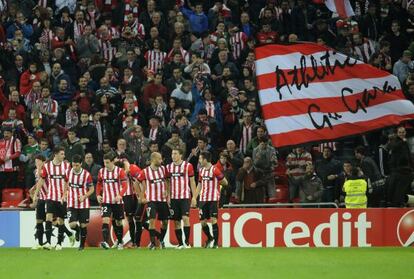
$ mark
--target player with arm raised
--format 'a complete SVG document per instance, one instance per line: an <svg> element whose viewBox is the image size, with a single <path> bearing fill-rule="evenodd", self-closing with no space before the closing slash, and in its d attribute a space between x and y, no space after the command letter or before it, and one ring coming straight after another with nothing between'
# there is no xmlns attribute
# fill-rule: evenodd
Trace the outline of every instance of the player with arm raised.
<svg viewBox="0 0 414 279"><path fill-rule="evenodd" d="M64 160L65 158L65 152L63 147L55 147L53 154L53 160L46 163L43 167L41 175L36 185L36 189L34 195L34 201L37 201L39 192L46 182L48 187L46 205L46 231L45 229L47 243L43 247L49 251L51 248L52 224L54 216L57 218L58 232L58 240L55 250L61 250L65 230L64 219L66 215L66 203L62 200L65 182L65 178L70 169L70 164ZM71 233L69 237L72 245L74 244L75 238Z"/></svg>
<svg viewBox="0 0 414 279"><path fill-rule="evenodd" d="M168 197L169 189L169 183L167 180L167 173L166 169L162 164L162 158L161 154L157 152L153 152L151 155L151 165L144 169L139 177L139 180L142 184L141 200L143 204L147 203L147 213L149 220L149 228L151 243L149 247L151 251L156 249L155 239L157 236L155 225L156 218L162 222L159 239L162 249L165 249L164 238L168 227L169 207L168 209L169 195Z"/></svg>
<svg viewBox="0 0 414 279"><path fill-rule="evenodd" d="M89 222L89 197L94 192L94 188L92 180L92 177L89 172L81 167L82 161L82 157L77 154L72 157L72 168L67 175L66 179L64 197L67 201L68 211L69 225L71 229L80 231L80 243L79 250L83 250L84 248L87 235L87 226Z"/></svg>
<svg viewBox="0 0 414 279"><path fill-rule="evenodd" d="M183 151L179 149L172 149L172 163L167 166L168 174L170 178L170 191L172 216L175 226L175 232L178 242L177 249L182 249L186 247L190 247L190 221L189 217L191 200L193 201L192 206L196 206L196 200L190 198L195 196L196 192L196 185L194 177L194 172L192 164L182 160ZM185 247L182 238L181 220L183 220L184 225Z"/></svg>
<svg viewBox="0 0 414 279"><path fill-rule="evenodd" d="M137 196L135 190L136 187L134 186L137 182L137 180L142 171L138 166L134 164L130 164L125 155L122 155L117 158L115 165L123 169L127 176L127 182L128 186L124 196L123 195L124 209L125 213L128 220L130 234L132 246L139 246L141 242L136 240L141 238L137 236L137 232L135 220L135 214L137 210Z"/></svg>
<svg viewBox="0 0 414 279"><path fill-rule="evenodd" d="M118 250L123 250L123 226L122 221L124 217L123 202L122 198L127 189L127 177L123 169L114 165L114 158L112 154L109 153L104 155L104 167L99 170L96 190L97 200L101 204L102 220L102 228L103 242L100 244L102 248L109 249L109 233L110 235L109 226L111 217L116 220L114 229L118 242Z"/></svg>
<svg viewBox="0 0 414 279"><path fill-rule="evenodd" d="M203 231L207 237L205 248L209 248L213 239L214 241L213 248L218 248L219 232L217 223L218 211L218 202L220 198L220 185L227 186L228 182L220 170L211 163L211 152L202 152L199 157L199 162L201 166L199 173L199 181L196 192L195 199L200 195L199 201L200 201L199 205L200 219ZM210 230L207 224L208 220L211 221L214 237L211 236Z"/></svg>

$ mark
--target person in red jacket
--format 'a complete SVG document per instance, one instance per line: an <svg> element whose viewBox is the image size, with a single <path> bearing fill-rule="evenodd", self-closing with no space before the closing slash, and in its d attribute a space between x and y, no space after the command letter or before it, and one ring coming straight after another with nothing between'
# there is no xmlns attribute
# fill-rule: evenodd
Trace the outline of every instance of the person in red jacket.
<svg viewBox="0 0 414 279"><path fill-rule="evenodd" d="M279 41L279 34L271 29L271 24L269 21L265 21L262 23L262 27L260 32L258 32L257 36L257 40L259 44L270 44L275 43Z"/></svg>
<svg viewBox="0 0 414 279"><path fill-rule="evenodd" d="M4 120L8 119L9 111L11 109L15 109L16 111L17 117L20 121L25 119L25 112L26 114L25 107L20 103L19 96L19 92L16 90L12 90L7 99L5 95L4 94L2 87L3 89L4 80L0 78L0 104L2 105L3 109L3 113L4 114L0 115L0 120L4 121Z"/></svg>
<svg viewBox="0 0 414 279"><path fill-rule="evenodd" d="M4 138L0 140L0 193L3 188L8 187L15 187L17 183L18 164L17 162L20 155L22 146L20 140L13 136L12 128L8 127L3 128ZM1 201L1 194L0 196L0 203Z"/></svg>
<svg viewBox="0 0 414 279"><path fill-rule="evenodd" d="M33 83L40 80L40 73L38 72L37 65L35 62L30 62L28 70L24 71L21 76L20 79L20 95L22 96L26 96L30 91L32 89Z"/></svg>

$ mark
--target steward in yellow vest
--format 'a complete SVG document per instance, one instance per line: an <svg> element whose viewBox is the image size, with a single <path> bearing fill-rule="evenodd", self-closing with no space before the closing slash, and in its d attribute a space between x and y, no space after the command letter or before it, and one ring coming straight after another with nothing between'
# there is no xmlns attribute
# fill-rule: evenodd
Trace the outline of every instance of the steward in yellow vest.
<svg viewBox="0 0 414 279"><path fill-rule="evenodd" d="M359 177L358 172L360 171L355 166L352 170L352 174L350 178L344 183L343 190L345 193L345 204L346 208L367 208L367 198L366 194L367 190L367 183L365 179Z"/></svg>

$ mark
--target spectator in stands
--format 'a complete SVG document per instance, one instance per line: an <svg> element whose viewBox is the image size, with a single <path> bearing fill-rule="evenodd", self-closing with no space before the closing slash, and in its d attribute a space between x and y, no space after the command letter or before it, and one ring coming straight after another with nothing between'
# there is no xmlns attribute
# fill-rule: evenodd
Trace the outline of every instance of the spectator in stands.
<svg viewBox="0 0 414 279"><path fill-rule="evenodd" d="M262 172L256 168L253 163L252 158L245 156L242 167L238 170L236 180L237 182L236 197L241 203L250 204L259 204L264 202L265 198L265 192L267 188L266 182L268 182L264 177Z"/></svg>
<svg viewBox="0 0 414 279"><path fill-rule="evenodd" d="M273 198L275 195L275 183L273 175L273 171L277 164L277 157L275 147L268 145L268 138L263 138L259 141L259 145L253 150L253 164L256 169L262 172L264 181L265 179L267 184L266 193L266 198Z"/></svg>
<svg viewBox="0 0 414 279"><path fill-rule="evenodd" d="M409 162L407 157L402 157L398 166L394 168L387 182L386 196L387 198L387 206L392 207L405 207L406 201L406 195L412 193L412 185L414 177L413 170L410 166Z"/></svg>
<svg viewBox="0 0 414 279"><path fill-rule="evenodd" d="M390 165L391 172L399 167L403 165L408 161L410 166L413 166L412 161L410 154L410 148L407 142L406 134L406 130L402 125L396 129L396 134L392 135L390 139L390 145L389 143L390 152L389 167Z"/></svg>
<svg viewBox="0 0 414 279"><path fill-rule="evenodd" d="M0 139L0 200L1 198L1 190L8 187L13 188L17 186L18 182L17 178L19 167L18 159L21 154L22 150L22 145L20 140L13 135L13 131L11 127L3 127L3 139Z"/></svg>
<svg viewBox="0 0 414 279"><path fill-rule="evenodd" d="M190 31L195 35L198 36L202 33L208 31L208 18L203 11L203 7L201 3L197 3L194 7L190 6L191 10L183 6L180 7L180 11L188 18L190 27Z"/></svg>
<svg viewBox="0 0 414 279"><path fill-rule="evenodd" d="M45 138L41 138L40 141L39 152L44 158L49 159L52 153L51 149L49 147L49 143L47 139Z"/></svg>
<svg viewBox="0 0 414 279"><path fill-rule="evenodd" d="M68 133L67 134L67 139L66 139L62 142L62 146L65 150L65 159L69 162L71 162L74 155L78 155L82 157L83 158L85 153L84 150L83 146L80 140L77 136L77 129L73 127L73 128L69 129Z"/></svg>
<svg viewBox="0 0 414 279"><path fill-rule="evenodd" d="M379 170L377 165L373 159L365 154L367 153L366 149L362 146L357 146L354 152L357 162L356 166L360 168L365 177L369 182L368 203L369 207L379 207L382 198L384 193L385 180L382 176Z"/></svg>
<svg viewBox="0 0 414 279"><path fill-rule="evenodd" d="M300 203L316 203L320 202L323 187L322 182L315 172L314 167L312 163L307 163L305 170L305 175L300 177L294 182L298 184ZM309 207L308 205L303 207Z"/></svg>
<svg viewBox="0 0 414 279"><path fill-rule="evenodd" d="M410 69L414 68L413 67L412 62L412 54L409 50L405 50L402 55L401 59L396 62L393 67L393 74L398 77L401 83L404 83L408 76Z"/></svg>
<svg viewBox="0 0 414 279"><path fill-rule="evenodd" d="M80 142L83 146L83 149L88 153L96 154L96 152L98 148L98 137L96 128L95 128L90 124L89 119L89 114L85 112L84 112L80 114L80 122L76 127L77 132L77 136L80 138Z"/></svg>
<svg viewBox="0 0 414 279"><path fill-rule="evenodd" d="M291 153L287 156L286 160L287 174L289 178L289 197L290 201L293 201L299 197L299 190L297 180L305 175L306 167L307 164L312 163L312 157L310 153L306 151L302 146L297 148L293 149Z"/></svg>
<svg viewBox="0 0 414 279"><path fill-rule="evenodd" d="M27 144L23 147L22 152L19 157L20 162L24 163L24 178L26 190L30 188L34 185L35 181L34 173L35 167L35 157L40 151L39 145L34 135L33 134L29 134L27 138Z"/></svg>
<svg viewBox="0 0 414 279"><path fill-rule="evenodd" d="M315 168L317 175L321 178L323 185L323 190L321 200L323 202L335 202L335 195L340 191L336 188L343 186L338 186L337 182L342 170L341 169L341 163L333 157L332 149L326 145L323 150L322 158L316 162Z"/></svg>
<svg viewBox="0 0 414 279"><path fill-rule="evenodd" d="M346 208L367 208L367 198L366 194L367 190L367 183L360 175L358 168L352 168L351 175L345 183L344 182L343 190L345 194L345 204Z"/></svg>

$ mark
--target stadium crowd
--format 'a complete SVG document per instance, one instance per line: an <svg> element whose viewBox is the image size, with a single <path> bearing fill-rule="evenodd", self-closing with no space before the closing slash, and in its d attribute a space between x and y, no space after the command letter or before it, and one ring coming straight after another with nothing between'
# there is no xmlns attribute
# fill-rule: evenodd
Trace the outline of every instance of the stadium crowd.
<svg viewBox="0 0 414 279"><path fill-rule="evenodd" d="M95 184L106 153L124 157L142 168L149 165L151 152L161 152L165 164L171 163L171 150L178 148L184 151L184 159L192 164L197 176L200 153L207 151L212 152L214 164L225 174L229 187L223 187L220 204L237 203L262 203L266 201L334 202L341 203L344 195L342 186L347 179L362 176L368 181L368 207L405 206L406 193L412 192L413 169L411 155L414 151L414 128L410 122L383 130L331 142L277 150L272 145L263 122L255 79L255 47L264 44L309 41L328 46L394 74L400 80L407 98L414 101L414 3L400 0L351 0L356 15L349 19L339 19L321 3L304 0L206 0L202 1L150 0L97 0L93 1L59 0L0 0L0 108L1 137L0 144L0 189L19 187L30 189L35 183L35 155L41 154L50 159L53 147L62 146L69 163L76 154L84 158L82 166L91 173ZM289 191L285 200L278 198L284 186ZM97 204L96 197L91 196L91 204Z"/></svg>

